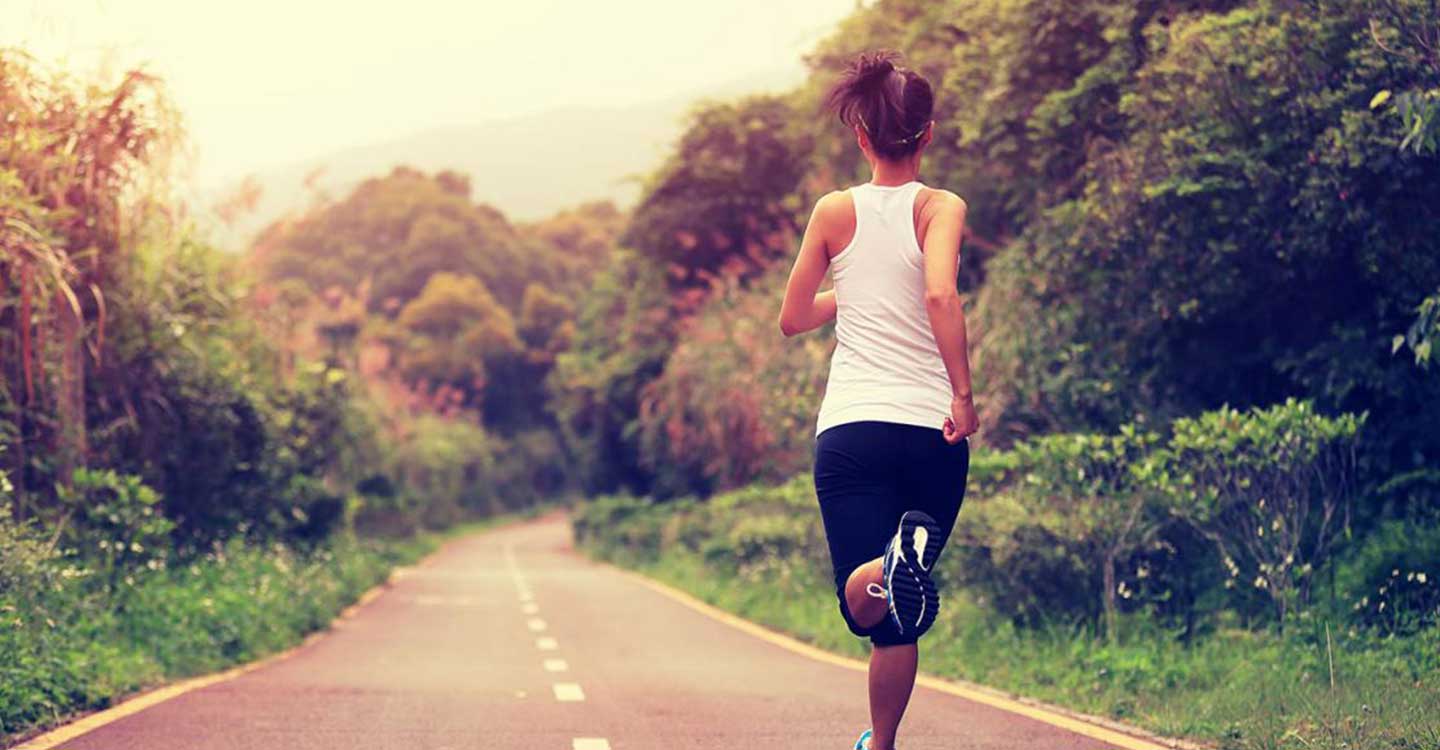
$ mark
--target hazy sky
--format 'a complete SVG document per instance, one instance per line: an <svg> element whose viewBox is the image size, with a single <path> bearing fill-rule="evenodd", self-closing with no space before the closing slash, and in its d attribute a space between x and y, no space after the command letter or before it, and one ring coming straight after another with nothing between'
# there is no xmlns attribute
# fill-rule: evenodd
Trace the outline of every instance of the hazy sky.
<svg viewBox="0 0 1440 750"><path fill-rule="evenodd" d="M602 3L583 0L395 0L390 2L319 0L0 0L0 45L19 45L46 61L81 71L142 65L165 78L199 155L195 176L203 183L431 127L526 114L579 104L624 104L670 98L757 76L772 80L801 72L800 56L856 7L857 0L608 0Z"/></svg>

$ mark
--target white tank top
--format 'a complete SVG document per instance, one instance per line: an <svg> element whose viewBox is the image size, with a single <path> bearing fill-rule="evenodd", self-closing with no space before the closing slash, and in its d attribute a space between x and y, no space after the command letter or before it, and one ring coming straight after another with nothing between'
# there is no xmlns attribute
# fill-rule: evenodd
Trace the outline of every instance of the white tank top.
<svg viewBox="0 0 1440 750"><path fill-rule="evenodd" d="M917 181L897 186L858 185L849 189L857 216L854 236L850 244L830 261L837 303L836 345L815 434L837 425L861 421L878 421L939 428L950 414L951 386L932 331L924 299L924 262L914 225L914 202L924 185Z"/></svg>

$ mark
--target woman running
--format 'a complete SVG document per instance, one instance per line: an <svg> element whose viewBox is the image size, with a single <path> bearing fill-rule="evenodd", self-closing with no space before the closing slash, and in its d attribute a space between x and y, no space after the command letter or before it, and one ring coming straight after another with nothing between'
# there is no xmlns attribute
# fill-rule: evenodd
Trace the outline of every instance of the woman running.
<svg viewBox="0 0 1440 750"><path fill-rule="evenodd" d="M851 631L872 641L869 688L872 729L861 734L856 750L891 750L915 681L918 659L917 641L934 622L940 603L930 572L951 531L963 499L969 459L968 436L976 431L963 311L957 288L959 253L967 206L957 195L918 182L921 155L933 136L933 89L920 74L897 66L894 52L859 55L832 90L826 103L853 132L873 174L870 182L825 195L816 203L788 282L780 315L780 327L787 337L836 321L837 344L818 420L814 480L830 551L840 612ZM828 269L834 289L818 291Z"/></svg>

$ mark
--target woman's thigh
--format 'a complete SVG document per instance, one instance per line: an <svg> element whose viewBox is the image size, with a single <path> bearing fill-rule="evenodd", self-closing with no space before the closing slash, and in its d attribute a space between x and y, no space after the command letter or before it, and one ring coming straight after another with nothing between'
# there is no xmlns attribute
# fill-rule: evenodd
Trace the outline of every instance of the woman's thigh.
<svg viewBox="0 0 1440 750"><path fill-rule="evenodd" d="M894 438L884 423L860 422L831 427L817 438L814 474L815 486L830 553L837 588L841 587L854 569L882 555L902 512L903 498L893 470Z"/></svg>

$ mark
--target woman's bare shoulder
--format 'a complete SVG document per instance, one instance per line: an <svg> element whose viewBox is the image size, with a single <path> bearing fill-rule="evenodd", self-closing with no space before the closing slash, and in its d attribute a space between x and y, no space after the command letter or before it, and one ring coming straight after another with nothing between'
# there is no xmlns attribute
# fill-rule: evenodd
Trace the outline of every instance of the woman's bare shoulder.
<svg viewBox="0 0 1440 750"><path fill-rule="evenodd" d="M964 211L968 209L968 204L958 194L946 189L926 186L923 190L919 201L917 201L927 213L937 213L947 211Z"/></svg>
<svg viewBox="0 0 1440 750"><path fill-rule="evenodd" d="M856 229L856 218L854 201L847 190L835 190L824 195L817 201L814 213L814 222L826 241L827 247L837 250L848 244Z"/></svg>
<svg viewBox="0 0 1440 750"><path fill-rule="evenodd" d="M828 222L837 219L844 219L847 215L852 222L855 213L854 204L848 190L835 190L825 194L817 200L815 210L816 216Z"/></svg>

